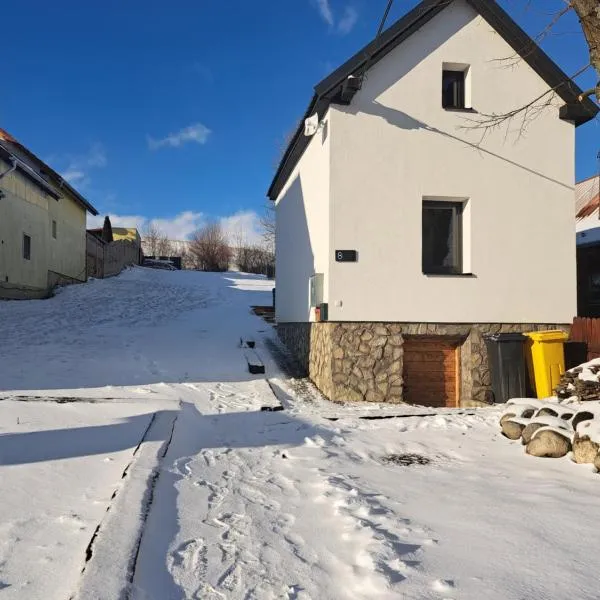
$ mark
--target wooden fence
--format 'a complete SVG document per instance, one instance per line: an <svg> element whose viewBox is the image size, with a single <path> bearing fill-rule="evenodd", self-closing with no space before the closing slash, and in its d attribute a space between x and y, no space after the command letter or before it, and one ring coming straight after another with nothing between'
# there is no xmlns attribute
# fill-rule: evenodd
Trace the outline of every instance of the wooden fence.
<svg viewBox="0 0 600 600"><path fill-rule="evenodd" d="M600 318L575 317L571 330L570 339L573 341L585 342L587 344L588 360L596 358L600 358Z"/></svg>
<svg viewBox="0 0 600 600"><path fill-rule="evenodd" d="M108 243L103 241L91 233L87 231L86 254L86 263L87 277L102 278L108 277L119 274L126 266L141 263L141 249L139 243L128 240L119 240Z"/></svg>

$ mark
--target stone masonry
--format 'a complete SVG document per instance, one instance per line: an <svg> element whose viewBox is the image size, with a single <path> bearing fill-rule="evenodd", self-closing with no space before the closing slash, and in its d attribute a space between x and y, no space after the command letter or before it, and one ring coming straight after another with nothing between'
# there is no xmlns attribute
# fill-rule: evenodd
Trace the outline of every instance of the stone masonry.
<svg viewBox="0 0 600 600"><path fill-rule="evenodd" d="M460 354L460 407L487 405L492 401L490 371L484 338L486 334L523 332L553 329L569 330L569 326L562 324L433 324L360 322L356 323L334 322L313 323L279 323L277 327L279 336L296 357L302 368L323 394L333 401L361 401L398 403L403 401L403 352L404 336L438 336L457 340Z"/></svg>

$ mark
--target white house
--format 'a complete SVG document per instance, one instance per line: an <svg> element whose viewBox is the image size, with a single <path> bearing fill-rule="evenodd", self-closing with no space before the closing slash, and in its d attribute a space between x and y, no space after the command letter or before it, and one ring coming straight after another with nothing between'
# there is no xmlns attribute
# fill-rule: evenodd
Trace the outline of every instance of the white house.
<svg viewBox="0 0 600 600"><path fill-rule="evenodd" d="M579 89L493 0L425 0L317 85L309 107L280 164L267 195L277 204L276 275L278 331L319 387L332 400L406 401L439 406L491 401L490 376L483 335L492 332L516 332L568 325L576 313L575 244L573 229L575 127L593 118L598 110L591 101L578 101ZM491 130L481 130L481 121L526 105L540 97L532 112L523 113ZM510 69L499 59L512 57ZM527 130L519 136L524 116Z"/></svg>

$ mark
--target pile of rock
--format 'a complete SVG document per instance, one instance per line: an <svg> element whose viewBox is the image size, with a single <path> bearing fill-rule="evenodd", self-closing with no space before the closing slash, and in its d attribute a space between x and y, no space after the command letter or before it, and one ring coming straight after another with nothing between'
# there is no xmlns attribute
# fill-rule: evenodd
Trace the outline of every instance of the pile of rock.
<svg viewBox="0 0 600 600"><path fill-rule="evenodd" d="M560 458L571 452L573 461L580 464L585 463L593 464L600 471L600 402L590 402L583 405L571 399L565 403L553 400L543 401L532 399L515 399L508 402L500 421L503 435L512 440L521 439L527 454L538 457Z"/></svg>
<svg viewBox="0 0 600 600"><path fill-rule="evenodd" d="M563 373L560 383L554 391L559 399L572 399L575 397L580 401L596 401L600 400L600 360L596 359Z"/></svg>

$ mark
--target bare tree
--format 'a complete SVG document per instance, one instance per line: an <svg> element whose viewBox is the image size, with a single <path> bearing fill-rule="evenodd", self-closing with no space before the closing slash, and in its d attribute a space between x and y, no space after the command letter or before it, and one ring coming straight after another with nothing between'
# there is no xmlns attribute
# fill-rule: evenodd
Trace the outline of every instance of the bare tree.
<svg viewBox="0 0 600 600"><path fill-rule="evenodd" d="M243 250L247 245L245 232L241 223L239 223L235 230L230 234L230 243L232 250L233 255L233 259L240 270L240 262Z"/></svg>
<svg viewBox="0 0 600 600"><path fill-rule="evenodd" d="M242 248L239 255L238 264L238 268L242 271L248 273L262 274L271 277L274 275L274 254L266 248L254 245Z"/></svg>
<svg viewBox="0 0 600 600"><path fill-rule="evenodd" d="M556 24L567 14L574 11L578 18L589 50L589 62L570 76L572 82L590 68L595 69L598 81L595 87L584 92L579 96L578 101L582 103L589 101L595 96L595 102L600 106L600 0L563 0L565 5L562 9L550 15L548 23L541 33L512 56L498 58L496 62L503 63L508 67L513 66L529 54L535 51L539 42L547 36L551 34ZM480 113L476 118L468 119L467 129L478 129L483 130L483 137L490 130L511 122L516 119L519 124L518 132L520 136L526 129L529 123L547 108L555 105L555 97L560 86L549 89L526 103L504 113ZM528 7L532 0L527 0Z"/></svg>
<svg viewBox="0 0 600 600"><path fill-rule="evenodd" d="M184 243L180 243L182 244L178 244L178 247L176 251L181 258L182 268L187 269L192 268L193 262L193 258L191 254L188 249L187 245Z"/></svg>
<svg viewBox="0 0 600 600"><path fill-rule="evenodd" d="M594 90L589 90L582 95L585 97L595 95L596 102L600 104L600 3L596 0L569 0L566 4L573 9L578 16L590 53L590 63L596 71L598 77L598 81Z"/></svg>
<svg viewBox="0 0 600 600"><path fill-rule="evenodd" d="M274 253L275 249L276 216L276 211L274 203L268 199L265 208L264 213L260 221L263 240L266 248L269 252Z"/></svg>
<svg viewBox="0 0 600 600"><path fill-rule="evenodd" d="M153 256L157 257L164 256L171 256L173 252L172 244L165 233L161 231L159 227L155 223L151 221L147 225L143 233L142 238L144 253L148 256Z"/></svg>
<svg viewBox="0 0 600 600"><path fill-rule="evenodd" d="M231 259L231 250L227 238L222 229L219 223L209 223L195 233L190 244L190 251L194 258L195 264L197 269L205 271L226 271L229 267Z"/></svg>
<svg viewBox="0 0 600 600"><path fill-rule="evenodd" d="M161 234L158 241L157 248L158 256L170 257L174 254L173 249L173 244L168 238L166 234Z"/></svg>
<svg viewBox="0 0 600 600"><path fill-rule="evenodd" d="M142 238L144 253L149 256L158 256L158 246L160 242L161 234L157 226L151 222L149 222L143 231Z"/></svg>

